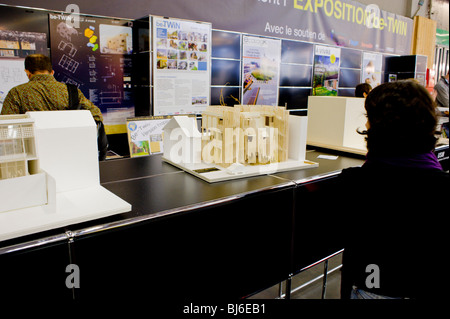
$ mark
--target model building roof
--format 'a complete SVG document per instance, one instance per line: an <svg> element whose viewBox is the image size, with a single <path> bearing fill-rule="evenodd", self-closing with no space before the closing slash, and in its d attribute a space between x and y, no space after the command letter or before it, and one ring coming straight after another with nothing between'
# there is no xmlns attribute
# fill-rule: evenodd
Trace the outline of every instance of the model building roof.
<svg viewBox="0 0 450 319"><path fill-rule="evenodd" d="M178 128L182 128L184 133L189 137L201 137L201 135L197 127L196 121L195 118L190 117L186 116L175 116L164 126L164 130Z"/></svg>

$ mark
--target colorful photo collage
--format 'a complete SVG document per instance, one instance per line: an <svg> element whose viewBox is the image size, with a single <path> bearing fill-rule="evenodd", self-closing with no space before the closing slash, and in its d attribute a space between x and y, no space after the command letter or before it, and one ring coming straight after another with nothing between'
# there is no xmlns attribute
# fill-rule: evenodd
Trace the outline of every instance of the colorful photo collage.
<svg viewBox="0 0 450 319"><path fill-rule="evenodd" d="M157 40L156 47L157 53L157 69L189 70L192 71L207 71L208 51L208 34L199 32L188 32L177 29L165 28L157 28L156 32Z"/></svg>

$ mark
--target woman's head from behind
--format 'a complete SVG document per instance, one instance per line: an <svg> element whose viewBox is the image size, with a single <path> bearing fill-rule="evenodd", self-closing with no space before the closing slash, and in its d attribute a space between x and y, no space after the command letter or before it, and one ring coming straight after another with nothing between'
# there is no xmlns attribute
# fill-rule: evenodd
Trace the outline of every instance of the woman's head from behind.
<svg viewBox="0 0 450 319"><path fill-rule="evenodd" d="M368 151L372 154L383 155L404 155L425 153L434 149L436 141L435 134L437 120L434 101L426 89L419 84L412 81L398 81L383 84L373 89L366 98L365 107L367 113L368 123L367 137L366 138Z"/></svg>

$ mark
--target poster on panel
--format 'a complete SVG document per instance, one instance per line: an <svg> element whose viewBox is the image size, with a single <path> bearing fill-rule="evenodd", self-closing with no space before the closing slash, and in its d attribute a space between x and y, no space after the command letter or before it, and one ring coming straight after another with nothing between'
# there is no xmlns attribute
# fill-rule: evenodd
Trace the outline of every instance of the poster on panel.
<svg viewBox="0 0 450 319"><path fill-rule="evenodd" d="M316 45L315 47L314 64L313 89L313 95L324 96L337 96L339 77L340 55L340 48Z"/></svg>
<svg viewBox="0 0 450 319"><path fill-rule="evenodd" d="M28 82L28 78L25 72L24 59L28 54L47 54L47 37L45 33L27 32L8 30L0 30L0 113L3 106L3 102L7 95L10 89L18 85Z"/></svg>
<svg viewBox="0 0 450 319"><path fill-rule="evenodd" d="M153 115L196 114L201 113L210 102L210 82L211 24L207 23L159 17L153 17L153 81L154 85L153 102Z"/></svg>
<svg viewBox="0 0 450 319"><path fill-rule="evenodd" d="M243 36L243 57L242 90L243 88L242 101L242 105L278 105L278 94L279 78L281 55L281 40L250 36Z"/></svg>
<svg viewBox="0 0 450 319"><path fill-rule="evenodd" d="M132 33L131 22L122 20L84 16L80 16L77 24L66 22L68 16L63 14L49 14L50 26L50 43L52 55L52 62L56 79L61 82L75 84L89 100L99 107L102 112L107 133L125 133L126 118L134 116L134 102L131 95L132 43Z"/></svg>
<svg viewBox="0 0 450 319"><path fill-rule="evenodd" d="M382 61L382 55L380 54L365 52L363 52L362 77L361 75L362 82L368 83L373 89L381 83Z"/></svg>

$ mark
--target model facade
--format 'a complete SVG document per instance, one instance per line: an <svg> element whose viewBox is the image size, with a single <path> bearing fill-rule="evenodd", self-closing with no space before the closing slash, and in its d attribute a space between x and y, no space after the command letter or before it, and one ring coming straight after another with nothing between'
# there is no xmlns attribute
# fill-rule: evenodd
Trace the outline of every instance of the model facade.
<svg viewBox="0 0 450 319"><path fill-rule="evenodd" d="M272 106L263 106L235 105L234 107L220 106L209 106L202 114L202 160L207 163L213 163L225 167L235 163L255 165L282 162L288 160L289 112L284 107Z"/></svg>
<svg viewBox="0 0 450 319"><path fill-rule="evenodd" d="M0 180L14 178L29 175L29 165L37 160L35 148L34 121L26 115L5 115L0 117Z"/></svg>

